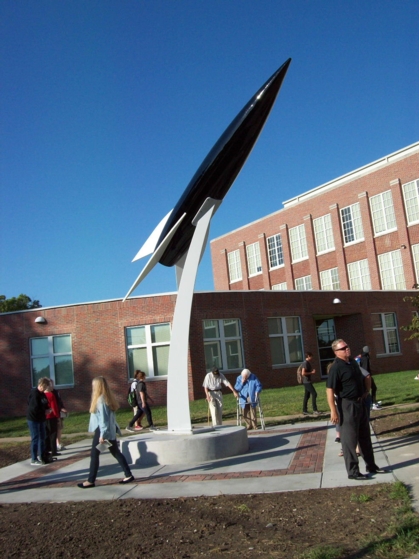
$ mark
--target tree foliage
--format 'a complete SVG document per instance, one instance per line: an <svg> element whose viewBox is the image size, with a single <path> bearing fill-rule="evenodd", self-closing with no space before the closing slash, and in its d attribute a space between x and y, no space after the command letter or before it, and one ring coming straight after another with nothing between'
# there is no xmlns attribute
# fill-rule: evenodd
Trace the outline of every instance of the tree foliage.
<svg viewBox="0 0 419 559"><path fill-rule="evenodd" d="M0 313L10 312L30 309L39 308L42 306L37 299L32 302L31 298L24 294L20 294L18 297L14 297L7 299L5 295L0 295Z"/></svg>
<svg viewBox="0 0 419 559"><path fill-rule="evenodd" d="M419 295L415 296L407 296L402 299L406 302L410 302L416 311L413 312L412 320L409 325L401 326L401 330L409 332L411 334L405 340L419 340Z"/></svg>

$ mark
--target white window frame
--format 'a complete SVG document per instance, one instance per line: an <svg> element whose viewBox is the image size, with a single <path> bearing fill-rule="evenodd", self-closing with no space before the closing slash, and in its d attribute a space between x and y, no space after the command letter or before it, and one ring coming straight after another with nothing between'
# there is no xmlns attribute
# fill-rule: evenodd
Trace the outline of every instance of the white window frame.
<svg viewBox="0 0 419 559"><path fill-rule="evenodd" d="M280 366L301 363L303 359L303 342L300 316L286 316L284 317L272 317L268 318L268 329L271 352L272 366ZM283 362L274 363L274 345L279 343L280 351L278 352L283 354L284 358ZM298 321L298 327L291 331L292 326L291 322ZM291 353L295 353L295 360L291 360Z"/></svg>
<svg viewBox="0 0 419 559"><path fill-rule="evenodd" d="M414 244L416 245L411 245L412 252L414 263L416 278L417 283L419 283L419 244Z"/></svg>
<svg viewBox="0 0 419 559"><path fill-rule="evenodd" d="M371 280L368 261L367 259L363 259L355 262L349 263L347 267L350 289L355 291L360 290L371 290Z"/></svg>
<svg viewBox="0 0 419 559"><path fill-rule="evenodd" d="M400 342L398 333L398 329L396 313L389 312L387 313L372 313L372 319L373 331L375 336L379 335L382 346L384 349L384 353L377 352L377 355L392 355L400 353ZM379 325L376 325L378 321Z"/></svg>
<svg viewBox="0 0 419 559"><path fill-rule="evenodd" d="M340 290L340 282L339 278L338 267L326 270L320 272L320 281L322 290Z"/></svg>
<svg viewBox="0 0 419 559"><path fill-rule="evenodd" d="M290 248L292 260L293 264L294 263L308 258L308 253L306 237L305 228L305 224L300 225L289 229Z"/></svg>
<svg viewBox="0 0 419 559"><path fill-rule="evenodd" d="M312 290L312 284L311 275L308 275L303 277L297 278L295 280L295 289L298 290L303 291L308 290Z"/></svg>
<svg viewBox="0 0 419 559"><path fill-rule="evenodd" d="M242 272L241 267L240 250L238 249L233 251L232 251L227 254L228 265L229 275L229 283L234 283L242 280Z"/></svg>
<svg viewBox="0 0 419 559"><path fill-rule="evenodd" d="M377 236L397 230L397 224L394 209L391 190L389 190L369 198L370 203L371 213L375 237Z"/></svg>
<svg viewBox="0 0 419 559"><path fill-rule="evenodd" d="M287 282L283 282L281 283L272 285L271 288L271 290L280 291L286 291L287 289Z"/></svg>
<svg viewBox="0 0 419 559"><path fill-rule="evenodd" d="M267 238L267 246L270 270L285 266L284 265L283 250L282 243L282 239L280 233L275 235Z"/></svg>
<svg viewBox="0 0 419 559"><path fill-rule="evenodd" d="M360 206L358 202L340 210L342 232L345 246L347 246L359 242L364 241L364 234Z"/></svg>
<svg viewBox="0 0 419 559"><path fill-rule="evenodd" d="M331 215L327 214L313 220L313 224L316 246L317 250L317 254L322 254L334 250L335 248L332 226Z"/></svg>
<svg viewBox="0 0 419 559"><path fill-rule="evenodd" d="M419 179L417 179L402 185L406 216L408 225L415 224L419 222Z"/></svg>
<svg viewBox="0 0 419 559"><path fill-rule="evenodd" d="M255 242L246 246L246 251L248 270L249 277L251 277L262 273L262 267L259 242Z"/></svg>
<svg viewBox="0 0 419 559"><path fill-rule="evenodd" d="M202 321L203 332L204 354L206 370L210 371L214 366L227 373L242 370L244 362L241 320L237 318L231 318L229 319L206 319ZM233 336L226 335L226 328L235 322L237 333ZM217 335L205 338L206 328L215 328ZM211 359L208 358L208 354L212 347L218 350L212 354ZM236 346L236 352L233 354L234 346ZM237 363L232 363L233 359Z"/></svg>
<svg viewBox="0 0 419 559"><path fill-rule="evenodd" d="M171 325L167 322L162 323L150 324L143 324L129 327L125 327L126 341L127 360L128 374L129 378L133 378L135 370L131 370L131 365L130 352L134 351L137 349L145 349L147 358L147 368L145 367L141 369L146 373L147 378L151 379L154 378L158 379L167 378L167 374L158 374L156 361L155 358L155 351L159 348L168 347L167 356L166 370L168 365L168 354L170 350L171 336ZM139 343L129 344L129 331L137 328L144 328L145 338L145 343ZM169 330L169 340L165 340L153 342L153 336L154 330L161 326L168 326Z"/></svg>
<svg viewBox="0 0 419 559"><path fill-rule="evenodd" d="M73 387L74 385L74 369L72 345L72 338L71 334L58 334L60 335L40 336L30 338L30 349L31 371L31 383L33 387L38 386L39 375L35 380L34 376L35 372L34 365L34 361L38 359L44 359L48 360L48 364L49 370L48 374L42 375L52 379L56 388ZM71 358L71 364L72 382L63 384L58 382L57 383L55 366L57 357L58 358L67 356ZM71 350L67 352L54 352L54 340L63 337L69 338ZM33 353L32 341L36 341L37 340L47 340L48 351L46 353L38 354Z"/></svg>
<svg viewBox="0 0 419 559"><path fill-rule="evenodd" d="M378 255L378 259L382 288L384 290L405 290L406 286L401 251L399 248L398 250L392 251Z"/></svg>

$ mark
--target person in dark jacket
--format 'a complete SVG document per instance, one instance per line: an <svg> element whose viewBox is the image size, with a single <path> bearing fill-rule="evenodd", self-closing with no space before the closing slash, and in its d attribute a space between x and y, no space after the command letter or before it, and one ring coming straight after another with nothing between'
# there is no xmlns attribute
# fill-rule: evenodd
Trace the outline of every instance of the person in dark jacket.
<svg viewBox="0 0 419 559"><path fill-rule="evenodd" d="M364 346L361 354L360 361L360 366L364 369L370 374L371 386L372 410L376 410L381 408L381 402L377 402L376 395L377 391L377 387L372 375L370 363L370 359L369 348L368 346Z"/></svg>
<svg viewBox="0 0 419 559"><path fill-rule="evenodd" d="M31 437L31 465L36 466L44 465L46 429L46 414L49 410L48 405L48 401L44 393L46 389L50 386L49 379L45 377L39 379L37 388L33 388L29 395L28 401L27 420Z"/></svg>

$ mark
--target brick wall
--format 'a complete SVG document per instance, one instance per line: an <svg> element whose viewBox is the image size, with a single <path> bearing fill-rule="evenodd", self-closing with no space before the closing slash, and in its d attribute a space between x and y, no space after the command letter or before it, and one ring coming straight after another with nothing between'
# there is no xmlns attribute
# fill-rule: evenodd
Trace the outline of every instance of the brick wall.
<svg viewBox="0 0 419 559"><path fill-rule="evenodd" d="M401 354L377 357L374 336L371 323L371 313L395 311L399 326L411 322L412 307L403 301L406 292L364 291L360 292L290 291L228 291L224 292L198 293L194 295L190 329L189 382L189 399L193 400L204 397L202 383L206 373L203 340L202 320L239 318L241 322L244 356L244 365L257 374L266 388L296 385L296 365L272 367L267 317L300 316L304 351L312 351L316 369L319 357L315 319L334 316L337 336L343 338L351 345L354 356L365 345L369 345L375 371L382 373L417 368L418 354L414 343L404 341L403 332L400 336ZM31 385L29 344L32 337L71 333L74 367L74 387L59 390L69 411L86 411L89 406L92 379L98 375L106 376L118 397L120 404L125 407L128 384L128 370L125 343L125 327L172 321L176 295L162 295L129 299L124 304L120 300L34 310L0 315L0 416L20 416L26 414L26 401ZM167 379L148 379L148 390L156 403L166 404ZM225 373L233 384L241 370ZM45 316L46 324L34 323L36 316ZM342 304L336 305L331 301L338 296Z"/></svg>

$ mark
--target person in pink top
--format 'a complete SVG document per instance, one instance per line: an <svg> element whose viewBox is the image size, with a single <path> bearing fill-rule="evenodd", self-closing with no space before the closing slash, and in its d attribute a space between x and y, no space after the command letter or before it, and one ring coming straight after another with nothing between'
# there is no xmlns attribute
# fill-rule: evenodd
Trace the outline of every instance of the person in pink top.
<svg viewBox="0 0 419 559"><path fill-rule="evenodd" d="M52 461L53 457L58 455L57 448L57 437L58 423L60 416L60 412L58 403L56 397L53 392L53 388L50 384L44 393L48 401L49 410L46 414L46 442L45 447L46 461Z"/></svg>

